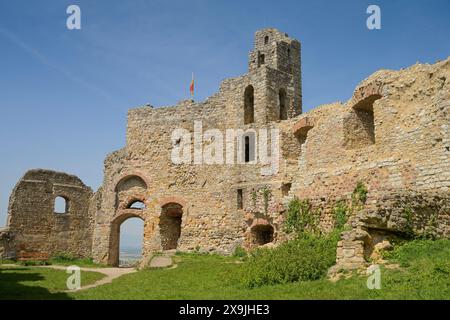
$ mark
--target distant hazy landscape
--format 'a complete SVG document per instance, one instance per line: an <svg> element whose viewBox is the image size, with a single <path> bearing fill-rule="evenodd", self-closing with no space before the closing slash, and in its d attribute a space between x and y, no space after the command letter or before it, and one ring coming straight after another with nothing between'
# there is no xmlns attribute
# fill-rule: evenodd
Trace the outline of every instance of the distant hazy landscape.
<svg viewBox="0 0 450 320"><path fill-rule="evenodd" d="M120 249L120 253L119 262L120 266L133 266L141 259L142 255L141 248L131 247L121 247Z"/></svg>

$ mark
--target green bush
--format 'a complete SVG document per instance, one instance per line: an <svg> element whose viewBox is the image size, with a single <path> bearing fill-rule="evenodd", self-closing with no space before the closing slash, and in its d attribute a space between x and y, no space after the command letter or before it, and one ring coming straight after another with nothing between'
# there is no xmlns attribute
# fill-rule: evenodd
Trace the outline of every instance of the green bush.
<svg viewBox="0 0 450 320"><path fill-rule="evenodd" d="M336 247L339 236L339 232L336 231L326 236L322 236L311 234L301 234L297 239L286 242L273 249L258 249L251 253L249 260L243 266L241 278L241 283L247 287L252 288L267 285L281 284L299 281L317 280L326 276L327 271L331 266L335 264L336 256Z"/></svg>
<svg viewBox="0 0 450 320"><path fill-rule="evenodd" d="M246 250L240 246L237 246L234 251L233 255L234 257L243 258L248 256L246 255L248 255Z"/></svg>

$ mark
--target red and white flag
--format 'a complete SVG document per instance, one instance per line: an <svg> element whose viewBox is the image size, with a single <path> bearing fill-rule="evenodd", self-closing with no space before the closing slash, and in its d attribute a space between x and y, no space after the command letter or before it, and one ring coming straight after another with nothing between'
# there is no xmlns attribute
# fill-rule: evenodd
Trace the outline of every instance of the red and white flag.
<svg viewBox="0 0 450 320"><path fill-rule="evenodd" d="M192 73L192 79L190 85L190 92L192 98L194 95L194 73Z"/></svg>

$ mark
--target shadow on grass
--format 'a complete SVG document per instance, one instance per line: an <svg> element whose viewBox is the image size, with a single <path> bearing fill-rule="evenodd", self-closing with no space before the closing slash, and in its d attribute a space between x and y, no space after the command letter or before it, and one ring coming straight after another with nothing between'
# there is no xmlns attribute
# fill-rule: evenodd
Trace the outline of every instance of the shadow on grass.
<svg viewBox="0 0 450 320"><path fill-rule="evenodd" d="M32 270L28 268L9 268L7 269L0 269L0 300L64 300L71 299L67 294L60 292L51 293L47 288L39 286L21 284L24 282L29 282L44 281L45 277L38 273L23 272Z"/></svg>

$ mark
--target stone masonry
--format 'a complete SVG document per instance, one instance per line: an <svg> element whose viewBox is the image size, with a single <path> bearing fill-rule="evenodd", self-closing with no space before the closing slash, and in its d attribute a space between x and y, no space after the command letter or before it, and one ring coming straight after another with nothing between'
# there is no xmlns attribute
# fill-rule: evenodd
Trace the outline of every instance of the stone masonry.
<svg viewBox="0 0 450 320"><path fill-rule="evenodd" d="M10 197L7 233L0 233L0 240L5 244L5 257L15 257L39 255L55 255L67 253L82 257L91 255L93 222L93 214L89 210L90 200L93 195L92 190L81 182L77 177L62 173L45 170L32 170L27 172L15 187ZM65 212L56 213L54 205L57 196L64 200L66 205Z"/></svg>
<svg viewBox="0 0 450 320"><path fill-rule="evenodd" d="M330 230L334 223L332 209L337 201L349 201L358 180L368 187L368 198L365 205L349 220L353 230L345 232L337 250L337 268L357 268L364 264L376 245L391 235L401 235L405 228L404 211L409 209L414 217L414 226L417 230L425 228L424 221L436 219L436 232L442 236L450 236L450 161L449 115L450 103L450 59L431 65L418 64L400 71L381 70L373 74L358 86L350 100L320 106L302 114L300 42L275 29L265 29L255 33L254 49L250 52L248 74L223 81L218 92L203 102L183 101L174 106L155 108L145 106L128 111L127 143L125 147L108 155L105 160L103 186L94 194L76 177L44 170L29 171L11 194L8 229L0 231L0 255L15 256L22 250L41 251L51 254L62 251L82 256L91 256L98 262L117 266L119 257L120 225L132 216L144 220L143 250L145 262L154 252L169 250L215 252L229 255L239 246L250 248L271 243L276 244L288 238L282 227L288 202L294 197L310 200L313 206L321 210L320 225L323 230ZM53 203L57 195L65 197L70 205L69 213L60 215L54 214ZM174 150L185 150L186 160L180 163L173 160ZM279 163L262 163L261 152L266 152L273 160L279 154Z"/></svg>

